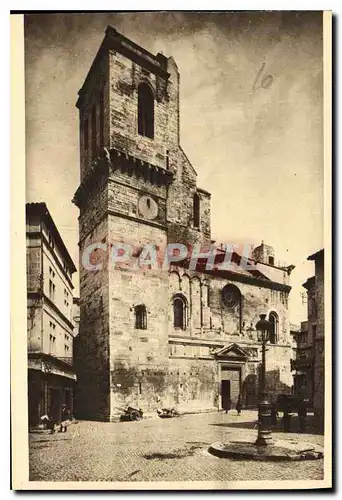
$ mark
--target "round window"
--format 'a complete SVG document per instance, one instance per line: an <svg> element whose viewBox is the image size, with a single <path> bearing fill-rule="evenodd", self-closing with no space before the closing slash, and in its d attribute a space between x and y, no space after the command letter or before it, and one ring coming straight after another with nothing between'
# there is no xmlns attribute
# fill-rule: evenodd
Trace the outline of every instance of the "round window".
<svg viewBox="0 0 342 500"><path fill-rule="evenodd" d="M236 286L232 285L226 285L222 290L222 299L224 304L229 308L234 308L239 303L240 299L240 292L238 288Z"/></svg>

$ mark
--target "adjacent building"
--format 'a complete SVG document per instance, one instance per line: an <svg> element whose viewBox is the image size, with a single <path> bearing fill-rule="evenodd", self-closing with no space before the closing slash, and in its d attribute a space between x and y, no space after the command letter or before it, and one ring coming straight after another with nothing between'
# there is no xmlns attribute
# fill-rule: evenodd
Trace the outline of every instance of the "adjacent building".
<svg viewBox="0 0 342 500"><path fill-rule="evenodd" d="M315 414L319 422L323 423L324 417L324 374L325 370L324 365L324 248L309 256L308 260L315 262L315 275L307 280L303 285L307 289L308 305L308 336L312 339L313 387L313 402Z"/></svg>
<svg viewBox="0 0 342 500"><path fill-rule="evenodd" d="M175 60L160 53L154 55L108 26L103 41L82 87L77 102L80 124L80 184L73 201L79 207L80 289L80 325L74 348L78 379L76 398L78 417L111 420L126 403L151 411L162 405L194 410L224 408L229 400L234 405L240 395L245 406L255 406L258 399L258 381L261 356L255 326L260 314L266 313L272 324L271 340L267 352L267 386L271 397L291 391L292 381L290 362L292 350L288 311L289 281L293 267L277 265L273 248L263 243L246 256L242 250L231 250L226 263L227 248L216 246L211 236L210 193L197 185L197 173L180 145L179 102L179 73ZM169 266L163 267L171 243L177 247ZM209 249L214 255L211 268L206 266ZM194 267L190 262L195 253L200 254ZM227 213L227 220L239 214Z"/></svg>
<svg viewBox="0 0 342 500"><path fill-rule="evenodd" d="M293 370L294 384L294 392L311 400L313 404L314 411L319 425L323 425L324 419L324 307L324 248L308 257L308 260L315 262L315 275L309 278L302 286L306 289L307 301L307 321L301 322L301 328L296 331L291 332L296 343L295 355L291 362L291 369Z"/></svg>
<svg viewBox="0 0 342 500"><path fill-rule="evenodd" d="M301 323L300 328L295 328L291 330L295 343L294 356L291 362L291 368L294 372L293 376L294 378L294 393L313 402L313 346L312 329L310 329L310 333L309 335L308 320Z"/></svg>
<svg viewBox="0 0 342 500"><path fill-rule="evenodd" d="M77 297L73 297L73 315L74 333L74 337L76 337L77 336L79 332L80 316L80 308L79 303L80 305L80 299Z"/></svg>
<svg viewBox="0 0 342 500"><path fill-rule="evenodd" d="M27 203L26 208L27 273L27 324L28 346L28 391L29 423L31 427L38 425L41 415L47 414L58 420L60 416L61 405L66 403L72 412L76 377L73 365L73 341L74 337L73 314L73 293L72 274L77 271L45 203Z"/></svg>

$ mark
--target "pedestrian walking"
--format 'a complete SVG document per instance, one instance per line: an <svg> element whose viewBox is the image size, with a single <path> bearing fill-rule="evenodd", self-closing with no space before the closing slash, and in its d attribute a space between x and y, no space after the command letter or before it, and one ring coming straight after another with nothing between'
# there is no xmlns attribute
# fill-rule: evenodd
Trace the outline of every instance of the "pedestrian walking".
<svg viewBox="0 0 342 500"><path fill-rule="evenodd" d="M67 405L63 404L62 406L61 413L61 419L60 432L67 432L67 421L69 418L69 411Z"/></svg>
<svg viewBox="0 0 342 500"><path fill-rule="evenodd" d="M239 395L236 405L237 415L240 416L241 414L242 408L242 404L241 400L240 395Z"/></svg>
<svg viewBox="0 0 342 500"><path fill-rule="evenodd" d="M231 408L231 400L230 398L226 400L224 404L224 409L226 414L228 414L228 412Z"/></svg>
<svg viewBox="0 0 342 500"><path fill-rule="evenodd" d="M42 415L40 419L41 423L42 424L44 429L48 429L49 428L48 425L50 420L48 415L47 414L43 414L45 415Z"/></svg>
<svg viewBox="0 0 342 500"><path fill-rule="evenodd" d="M284 412L283 419L283 428L284 432L290 432L291 428L291 420L292 414L288 412Z"/></svg>
<svg viewBox="0 0 342 500"><path fill-rule="evenodd" d="M299 430L299 432L303 432L304 433L306 429L306 425L307 409L305 400L301 400L299 403L298 408Z"/></svg>
<svg viewBox="0 0 342 500"><path fill-rule="evenodd" d="M53 417L54 416L48 416L48 419L46 425L47 429L51 431L50 432L52 435L55 431L55 421Z"/></svg>
<svg viewBox="0 0 342 500"><path fill-rule="evenodd" d="M282 422L283 424L283 428L284 432L290 432L291 428L292 409L290 404L289 401L286 400L283 410L283 418Z"/></svg>
<svg viewBox="0 0 342 500"><path fill-rule="evenodd" d="M278 422L278 411L276 405L273 405L271 411L271 422L273 427L276 427Z"/></svg>

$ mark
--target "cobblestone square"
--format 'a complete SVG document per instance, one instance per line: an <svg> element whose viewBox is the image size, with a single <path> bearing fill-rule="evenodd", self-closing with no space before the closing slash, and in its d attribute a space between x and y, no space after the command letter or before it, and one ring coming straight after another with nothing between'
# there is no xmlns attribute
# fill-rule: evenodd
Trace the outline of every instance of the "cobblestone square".
<svg viewBox="0 0 342 500"><path fill-rule="evenodd" d="M239 418L235 410L228 413L214 413L187 415L172 419L147 418L138 422L110 423L83 421L69 426L67 433L45 434L30 434L30 481L222 481L269 480L323 480L323 460L296 462L259 462L240 460L221 459L208 454L208 448L212 442L250 437L254 441L257 431L254 427L257 417L257 411L244 411ZM301 438L306 441L323 445L323 435L284 433L278 429L274 434L274 438L285 439Z"/></svg>

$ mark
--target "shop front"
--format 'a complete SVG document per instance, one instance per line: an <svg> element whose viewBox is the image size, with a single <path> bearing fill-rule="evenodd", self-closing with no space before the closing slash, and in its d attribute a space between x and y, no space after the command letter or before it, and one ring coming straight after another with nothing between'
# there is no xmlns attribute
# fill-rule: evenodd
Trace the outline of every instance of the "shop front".
<svg viewBox="0 0 342 500"><path fill-rule="evenodd" d="M30 354L28 361L28 404L29 428L33 428L39 426L42 415L47 415L56 422L61 421L61 411L62 405L66 405L72 416L74 409L74 397L76 376L72 369L70 361L65 358L57 358L47 355Z"/></svg>

